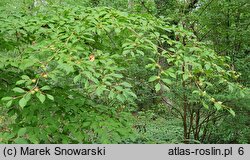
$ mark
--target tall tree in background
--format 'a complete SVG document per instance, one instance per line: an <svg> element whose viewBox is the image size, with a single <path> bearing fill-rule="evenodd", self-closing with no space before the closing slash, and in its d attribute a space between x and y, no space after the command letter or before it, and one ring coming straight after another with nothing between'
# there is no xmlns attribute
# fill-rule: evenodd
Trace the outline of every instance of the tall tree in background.
<svg viewBox="0 0 250 160"><path fill-rule="evenodd" d="M153 110L154 118L146 116L145 120L153 127L159 115L157 110L164 105L164 117L167 122L170 116L175 121L182 122L182 126L174 126L183 136L176 142L195 143L249 143L249 114L250 94L245 94L245 87L249 87L250 74L249 51L249 0L19 0L2 0L0 19L6 22L1 24L0 37L0 69L7 66L7 70L1 70L0 94L6 96L16 84L20 89L14 89L15 92L26 93L21 102L16 102L23 96L3 98L7 106L20 105L25 109L20 111L16 106L11 112L16 109L19 120L27 119L19 123L18 118L7 141L13 141L13 136L18 132L21 137L27 134L25 127L31 125L35 132L39 130L36 124L45 123L39 126L49 126L46 130L42 129L48 136L41 139L39 134L30 138L29 142L52 142L49 136L54 135L54 142L84 142L115 142L123 142L130 139L127 128L132 128L128 122L119 133L115 132L112 138L94 122L96 117L104 124L111 123L117 127L108 126L110 130L119 130L120 121L131 118L131 112L139 117ZM45 121L30 117L30 112L36 114L36 109L40 112ZM63 126L67 123L68 128L62 128L64 136L56 130L57 122ZM64 120L58 122L45 115L53 114L58 120L63 116ZM38 88L24 88L24 85L43 85ZM166 125L161 136L162 139L170 127ZM42 107L36 108L38 101L47 104ZM47 57L55 52L54 56L45 63ZM132 97L130 103L123 103L128 97ZM48 99L55 100L51 108ZM31 98L30 93L36 93L35 99ZM148 128L144 126L143 132L149 133ZM83 127L87 130L83 133L78 130ZM112 74L107 78L99 78L107 74ZM125 111L124 116L120 115L120 111ZM83 123L73 124L75 120ZM152 142L158 143L155 137ZM39 62L33 59L37 56ZM16 75L16 69L21 71ZM53 5L60 5L52 9ZM39 88L45 90L40 93ZM242 73L239 78L238 71ZM25 98L30 102L26 104ZM32 70L37 68L37 73ZM20 57L17 63L13 63ZM17 54L22 56L11 56Z"/></svg>

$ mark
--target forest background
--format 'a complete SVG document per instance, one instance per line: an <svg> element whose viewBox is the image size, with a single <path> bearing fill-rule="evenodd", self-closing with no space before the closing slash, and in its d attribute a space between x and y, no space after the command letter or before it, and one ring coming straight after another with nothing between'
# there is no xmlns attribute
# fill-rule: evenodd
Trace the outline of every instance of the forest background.
<svg viewBox="0 0 250 160"><path fill-rule="evenodd" d="M172 143L250 143L250 121L249 117L250 111L250 53L249 43L250 39L250 9L248 0L17 0L1 0L0 7L0 143L131 143L151 143L155 144Z"/></svg>

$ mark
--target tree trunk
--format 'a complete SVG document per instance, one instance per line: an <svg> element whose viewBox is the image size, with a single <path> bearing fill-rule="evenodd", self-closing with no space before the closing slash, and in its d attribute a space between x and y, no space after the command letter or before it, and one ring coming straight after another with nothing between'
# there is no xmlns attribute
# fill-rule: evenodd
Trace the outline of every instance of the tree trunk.
<svg viewBox="0 0 250 160"><path fill-rule="evenodd" d="M183 83L182 81L183 93L183 121L184 137L184 143L187 143L188 136L187 133L188 129L187 131L187 114L188 102L186 94L186 84L184 79L182 79ZM185 72L185 61L182 66L183 75Z"/></svg>

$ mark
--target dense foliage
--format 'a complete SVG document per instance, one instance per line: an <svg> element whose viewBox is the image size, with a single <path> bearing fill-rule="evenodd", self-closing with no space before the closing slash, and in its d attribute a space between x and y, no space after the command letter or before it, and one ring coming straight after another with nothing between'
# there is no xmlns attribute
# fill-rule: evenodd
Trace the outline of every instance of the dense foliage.
<svg viewBox="0 0 250 160"><path fill-rule="evenodd" d="M249 143L249 106L250 102L249 91L249 47L247 43L249 38L249 28L246 24L249 16L246 8L247 2L225 1L215 2L203 0L191 2L154 0L116 1L112 4L110 0L62 1L29 0L18 1L12 0L7 3L3 1L0 16L0 95L1 99L0 106L0 143ZM224 23L218 12L229 17ZM219 22L225 25L215 26ZM224 10L219 10L222 5ZM217 18L212 19L216 14Z"/></svg>

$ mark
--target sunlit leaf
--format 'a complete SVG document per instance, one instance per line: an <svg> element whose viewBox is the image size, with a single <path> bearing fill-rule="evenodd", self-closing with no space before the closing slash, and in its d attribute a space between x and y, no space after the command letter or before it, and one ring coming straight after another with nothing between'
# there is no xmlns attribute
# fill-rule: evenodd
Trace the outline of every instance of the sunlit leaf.
<svg viewBox="0 0 250 160"><path fill-rule="evenodd" d="M152 76L149 78L149 82L152 82L160 78L157 76Z"/></svg>
<svg viewBox="0 0 250 160"><path fill-rule="evenodd" d="M46 98L45 95L42 94L38 92L39 93L36 93L37 98L39 99L41 103L45 103L44 102Z"/></svg>
<svg viewBox="0 0 250 160"><path fill-rule="evenodd" d="M161 85L158 83L159 84L155 85L155 89L157 93L161 88Z"/></svg>
<svg viewBox="0 0 250 160"><path fill-rule="evenodd" d="M21 88L17 87L13 88L13 91L19 93L25 93L26 91Z"/></svg>
<svg viewBox="0 0 250 160"><path fill-rule="evenodd" d="M27 101L24 97L20 99L19 102L20 107L23 108L27 105Z"/></svg>

